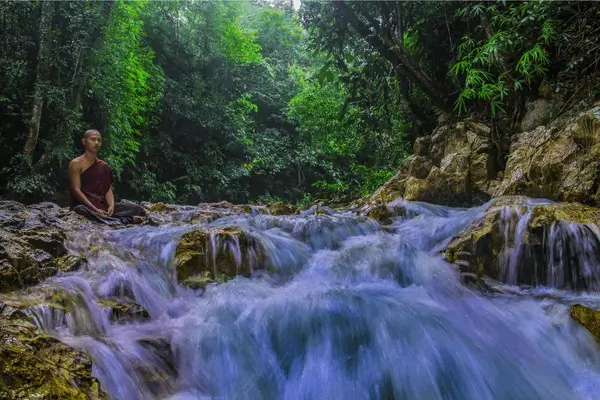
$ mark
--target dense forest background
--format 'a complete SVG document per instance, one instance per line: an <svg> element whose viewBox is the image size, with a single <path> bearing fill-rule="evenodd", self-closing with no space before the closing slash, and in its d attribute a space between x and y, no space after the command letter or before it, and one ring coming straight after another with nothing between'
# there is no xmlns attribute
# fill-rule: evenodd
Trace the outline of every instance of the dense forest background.
<svg viewBox="0 0 600 400"><path fill-rule="evenodd" d="M600 67L600 4L593 2L502 2L360 1L304 2L298 11L290 1L118 1L1 1L0 8L0 186L3 197L28 202L50 200L65 204L68 185L66 171L69 160L81 152L80 139L85 129L100 129L106 142L102 155L118 175L117 196L129 199L194 204L205 201L247 202L280 199L301 203L317 198L344 202L370 193L390 177L410 151L413 141L446 119L473 117L491 123L496 165L489 166L492 173L503 168L502 161L529 99L557 94L567 99L566 107L582 96L599 96L597 77Z"/></svg>

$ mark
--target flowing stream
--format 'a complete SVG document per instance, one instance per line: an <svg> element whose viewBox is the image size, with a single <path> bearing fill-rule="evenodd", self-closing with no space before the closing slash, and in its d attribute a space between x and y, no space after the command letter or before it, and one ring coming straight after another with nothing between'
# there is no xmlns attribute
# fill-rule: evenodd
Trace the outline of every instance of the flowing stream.
<svg viewBox="0 0 600 400"><path fill-rule="evenodd" d="M483 215L488 205L470 209L455 209L421 203L402 203L408 212L384 229L374 221L348 214L314 215L309 211L297 216L243 215L219 219L203 227L238 226L258 241L268 254L264 265L253 265L254 274L195 291L177 283L173 257L179 238L194 226L140 227L102 233L81 233L68 243L72 253L86 253L89 261L86 269L56 277L44 283L81 296L77 306L64 312L42 305L34 309L40 325L62 341L91 355L94 374L114 400L160 399L181 400L220 399L447 399L559 400L600 398L600 351L592 336L569 317L569 304L600 304L599 295L541 287L518 288L516 279L519 262L519 235L506 247L501 264L501 279L512 288L513 294L483 294L463 284L457 267L444 261L439 253L451 238ZM111 321L111 310L101 299L132 300L147 311L149 318ZM557 227L551 232L554 269L549 269L550 282L557 282L556 266L565 232ZM591 279L599 278L596 258L586 263ZM569 241L587 241L573 229ZM227 244L239 258L246 249ZM527 211L517 216L517 225L527 218Z"/></svg>

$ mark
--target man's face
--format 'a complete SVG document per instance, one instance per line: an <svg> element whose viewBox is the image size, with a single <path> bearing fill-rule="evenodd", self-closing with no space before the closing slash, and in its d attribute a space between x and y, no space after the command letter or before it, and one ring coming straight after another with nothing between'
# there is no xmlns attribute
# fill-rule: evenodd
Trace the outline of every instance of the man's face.
<svg viewBox="0 0 600 400"><path fill-rule="evenodd" d="M102 141L101 135L98 133L92 133L88 135L88 137L83 139L83 144L86 150L94 154L98 152L99 151L101 147Z"/></svg>

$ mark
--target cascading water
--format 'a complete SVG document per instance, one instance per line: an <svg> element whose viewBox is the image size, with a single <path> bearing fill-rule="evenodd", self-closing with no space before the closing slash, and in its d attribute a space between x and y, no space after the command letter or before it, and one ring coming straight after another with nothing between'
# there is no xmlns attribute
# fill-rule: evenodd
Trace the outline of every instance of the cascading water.
<svg viewBox="0 0 600 400"><path fill-rule="evenodd" d="M57 287L80 296L70 311L57 311L44 305L33 309L41 326L68 344L86 352L93 358L95 374L113 400L157 399L188 400L205 399L528 399L600 399L600 353L590 334L568 317L569 301L599 301L595 295L570 292L568 301L519 295L483 295L463 285L456 267L445 262L438 253L455 234L483 215L486 208L454 209L418 203L404 204L413 212L399 218L385 231L374 221L341 213L282 217L255 215L222 218L203 227L238 226L263 244L269 268L253 278L240 277L196 292L177 283L173 263L176 241L193 226L141 227L74 237L68 247L75 252L87 252L89 262L85 270L65 274L47 281L44 286ZM149 320L110 322L110 309L102 306L101 298L135 302L147 310ZM514 237L503 261L507 282L513 284L518 258L520 237ZM548 237L558 243L566 234L571 242L581 237L573 227L555 226ZM555 260L549 271L555 271L565 250L555 246L549 258ZM233 253L244 251L233 241L227 244ZM213 241L213 249L224 247ZM550 282L558 280L551 272Z"/></svg>

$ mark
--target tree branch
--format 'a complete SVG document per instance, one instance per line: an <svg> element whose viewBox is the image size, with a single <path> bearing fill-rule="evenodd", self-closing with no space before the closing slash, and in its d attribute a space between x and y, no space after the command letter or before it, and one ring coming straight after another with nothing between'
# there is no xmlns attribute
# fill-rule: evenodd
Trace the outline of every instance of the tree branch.
<svg viewBox="0 0 600 400"><path fill-rule="evenodd" d="M349 23L359 35L375 48L385 58L394 66L396 71L410 80L424 91L424 92L436 106L445 111L451 111L452 108L446 100L442 92L436 88L434 84L431 80L416 64L404 47L396 46L392 42L379 32L378 24L368 14L364 16L374 25L373 29L377 31L372 33L370 27L363 23L353 11L347 7L345 1L337 0L335 3Z"/></svg>

